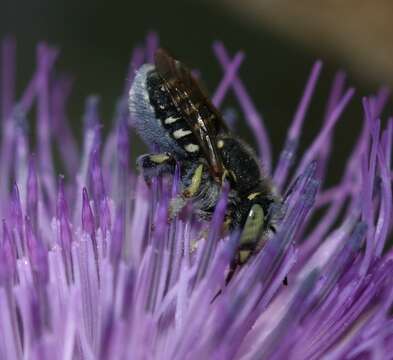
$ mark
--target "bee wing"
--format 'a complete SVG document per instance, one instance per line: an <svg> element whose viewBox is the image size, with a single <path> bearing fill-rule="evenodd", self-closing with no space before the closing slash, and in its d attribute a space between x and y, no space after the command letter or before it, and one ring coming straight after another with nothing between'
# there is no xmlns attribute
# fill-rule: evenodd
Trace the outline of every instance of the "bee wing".
<svg viewBox="0 0 393 360"><path fill-rule="evenodd" d="M172 57L164 49L158 49L155 55L155 65L159 75L163 78L166 87L177 109L188 124L196 137L200 147L209 163L212 172L216 179L221 180L225 170L219 153L217 149L217 142L216 137L219 132L227 132L228 130L219 112L214 106L186 66Z"/></svg>

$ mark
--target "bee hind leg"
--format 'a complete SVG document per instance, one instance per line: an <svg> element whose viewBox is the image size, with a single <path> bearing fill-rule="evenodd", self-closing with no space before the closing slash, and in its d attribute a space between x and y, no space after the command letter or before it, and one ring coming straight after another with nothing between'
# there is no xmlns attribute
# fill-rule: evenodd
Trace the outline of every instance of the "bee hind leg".
<svg viewBox="0 0 393 360"><path fill-rule="evenodd" d="M137 161L137 165L141 170L143 174L144 178L147 183L150 183L153 177L171 173L173 173L175 169L176 163L175 159L168 153L161 153L159 154L145 154L138 157Z"/></svg>

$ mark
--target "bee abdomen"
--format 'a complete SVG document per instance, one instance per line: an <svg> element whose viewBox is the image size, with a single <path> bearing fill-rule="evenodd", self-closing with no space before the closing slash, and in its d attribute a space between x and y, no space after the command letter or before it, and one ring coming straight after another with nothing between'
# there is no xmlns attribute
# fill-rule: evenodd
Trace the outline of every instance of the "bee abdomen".
<svg viewBox="0 0 393 360"><path fill-rule="evenodd" d="M190 157L199 156L200 147L194 134L188 123L185 120L179 113L177 109L174 105L170 95L168 92L166 87L155 71L152 71L147 77L147 89L150 103L155 113L156 120L163 129L168 137L177 145L176 148L182 148L181 152L172 149L172 152L174 152L182 157ZM186 104L181 98L180 100L185 106Z"/></svg>

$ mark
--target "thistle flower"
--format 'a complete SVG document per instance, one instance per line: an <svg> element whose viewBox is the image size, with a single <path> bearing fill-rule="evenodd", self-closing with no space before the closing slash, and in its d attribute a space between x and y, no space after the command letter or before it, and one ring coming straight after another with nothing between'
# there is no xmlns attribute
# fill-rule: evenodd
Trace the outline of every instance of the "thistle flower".
<svg viewBox="0 0 393 360"><path fill-rule="evenodd" d="M261 161L285 197L285 215L264 248L225 284L226 274L237 245L237 233L222 237L220 230L226 203L225 188L211 221L203 232L189 210L168 224L167 217L168 200L179 191L179 174L175 173L172 179L154 179L149 189L130 165L127 100L127 93L135 70L145 62L150 62L157 45L157 36L149 35L145 46L134 50L124 94L118 103L112 129L106 137L101 132L97 97L88 97L84 119L83 144L80 150L70 129L66 109L71 82L53 68L59 52L42 43L37 48L37 70L19 99L14 98L15 49L13 40L5 39L2 48L1 106L2 121L0 199L2 222L0 256L0 359L18 359L327 359L390 358L393 351L393 321L391 310L393 299L393 253L387 243L392 227L391 157L393 120L389 119L384 129L379 118L389 95L385 89L363 100L364 116L361 133L348 159L341 181L332 188L324 188L323 183L333 143L334 128L352 97L355 90L346 87L344 73L338 73L333 82L322 127L310 146L302 155L296 151L305 118L321 68L320 61L314 65L277 164L273 164L268 136L261 118L236 71L244 56L239 52L232 60L222 43L214 43L213 50L225 73L212 100L219 107L228 90L234 90L245 120L255 134ZM34 143L29 133L33 108L36 112L36 138ZM64 175L58 176L54 154L57 150ZM289 285L284 287L283 282L288 273ZM318 218L314 216L320 209L326 209Z"/></svg>

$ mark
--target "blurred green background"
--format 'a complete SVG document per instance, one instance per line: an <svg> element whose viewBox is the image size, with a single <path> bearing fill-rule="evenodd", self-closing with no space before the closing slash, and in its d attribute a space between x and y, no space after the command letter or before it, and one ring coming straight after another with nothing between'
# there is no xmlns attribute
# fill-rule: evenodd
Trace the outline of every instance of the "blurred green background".
<svg viewBox="0 0 393 360"><path fill-rule="evenodd" d="M84 100L89 94L99 94L102 101L102 118L106 127L110 126L116 99L121 93L126 77L131 51L134 46L144 41L147 32L153 30L158 32L162 45L191 67L200 69L204 80L210 92L214 90L222 74L221 70L211 50L213 40L222 40L232 53L240 49L246 52L246 58L241 68L240 73L258 109L262 113L273 142L273 148L276 158L285 138L286 130L293 116L313 62L320 57L324 62L324 69L306 122L302 146L310 142L320 125L329 87L335 71L343 67L349 74L349 83L357 86L357 95L337 128L337 137L346 141L338 141L334 150L329 181L337 180L343 165L343 160L351 147L355 132L360 128L361 116L360 97L377 89L377 84L381 79L380 72L376 75L370 70L370 76L365 76L366 69L336 49L334 39L315 31L315 39L303 35L312 33L313 24L317 30L319 22L318 7L310 19L310 13L301 14L291 17L290 6L283 1L265 1L263 9L253 10L263 2L206 1L194 0L157 1L45 0L0 0L0 38L11 33L17 40L18 95L27 82L35 66L34 46L43 40L62 49L57 69L73 74L75 81L69 112L75 131L81 131ZM269 16L270 5L272 11L276 4L286 5L289 15L282 11ZM249 132L239 120L238 128L243 137L251 139ZM296 26L311 22L308 32L296 32ZM224 105L238 107L233 97L229 97ZM135 153L142 152L141 144L135 140ZM300 7L308 5L306 1L292 6ZM391 84L390 77L385 76L386 82ZM359 55L354 50L354 58Z"/></svg>

